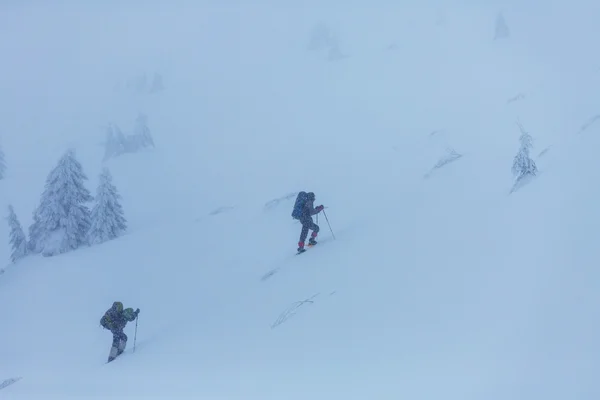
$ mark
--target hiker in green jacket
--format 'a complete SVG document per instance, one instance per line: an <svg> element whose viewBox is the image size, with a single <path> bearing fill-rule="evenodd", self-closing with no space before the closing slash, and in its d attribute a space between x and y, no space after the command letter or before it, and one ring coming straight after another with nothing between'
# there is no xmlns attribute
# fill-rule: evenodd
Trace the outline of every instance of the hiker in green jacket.
<svg viewBox="0 0 600 400"><path fill-rule="evenodd" d="M100 323L103 328L110 330L113 335L113 340L112 345L108 359L108 363L112 361L124 351L128 340L127 336L123 331L127 323L135 320L140 312L139 308L134 311L132 308L123 309L123 304L117 301L113 303L111 308L107 310L102 318L101 317Z"/></svg>

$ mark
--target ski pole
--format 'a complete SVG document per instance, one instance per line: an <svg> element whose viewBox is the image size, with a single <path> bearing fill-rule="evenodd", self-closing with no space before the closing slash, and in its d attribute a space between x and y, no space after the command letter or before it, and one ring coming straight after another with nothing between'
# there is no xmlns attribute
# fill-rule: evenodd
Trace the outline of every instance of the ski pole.
<svg viewBox="0 0 600 400"><path fill-rule="evenodd" d="M332 234L333 239L335 240L335 236L332 229L327 216L324 210L323 211L324 215L328 225Z"/></svg>
<svg viewBox="0 0 600 400"><path fill-rule="evenodd" d="M136 316L136 324L135 328L134 341L133 352L135 352L136 344L137 334L138 320L139 316Z"/></svg>

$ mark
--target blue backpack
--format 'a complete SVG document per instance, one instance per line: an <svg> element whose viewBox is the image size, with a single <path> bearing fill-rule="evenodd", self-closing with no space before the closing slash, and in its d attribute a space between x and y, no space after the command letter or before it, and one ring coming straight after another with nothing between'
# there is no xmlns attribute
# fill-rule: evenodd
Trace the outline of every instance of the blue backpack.
<svg viewBox="0 0 600 400"><path fill-rule="evenodd" d="M308 195L305 191L301 191L297 196L294 206L293 211L291 215L294 219L298 219L302 216L303 210L305 204L308 199Z"/></svg>

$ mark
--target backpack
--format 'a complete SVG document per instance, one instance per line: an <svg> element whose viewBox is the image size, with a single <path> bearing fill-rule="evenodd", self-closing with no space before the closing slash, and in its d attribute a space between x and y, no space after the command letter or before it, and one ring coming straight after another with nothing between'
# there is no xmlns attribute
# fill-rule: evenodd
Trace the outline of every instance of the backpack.
<svg viewBox="0 0 600 400"><path fill-rule="evenodd" d="M111 330L114 328L119 328L119 326L115 326L114 323L122 322L124 317L125 321L133 321L137 316L133 309L134 308L127 308L123 310L120 314L123 318L120 317L118 321L113 321L111 316L118 318L120 315L114 315L111 307L104 315L100 320L100 324L103 328Z"/></svg>
<svg viewBox="0 0 600 400"><path fill-rule="evenodd" d="M109 314L108 310L101 319L100 322L100 323L103 328L108 329L110 330L112 326L112 321L109 315Z"/></svg>
<svg viewBox="0 0 600 400"><path fill-rule="evenodd" d="M134 311L133 308L127 308L123 310L123 314L124 318L128 321L134 321L137 316Z"/></svg>
<svg viewBox="0 0 600 400"><path fill-rule="evenodd" d="M295 219L299 219L302 215L303 213L303 209L305 204L308 199L308 195L305 191L301 191L297 196L291 216Z"/></svg>

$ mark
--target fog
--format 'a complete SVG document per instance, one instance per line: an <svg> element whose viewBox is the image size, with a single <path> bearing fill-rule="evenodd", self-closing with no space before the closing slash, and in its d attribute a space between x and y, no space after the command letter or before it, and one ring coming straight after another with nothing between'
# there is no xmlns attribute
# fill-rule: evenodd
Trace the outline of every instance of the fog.
<svg viewBox="0 0 600 400"><path fill-rule="evenodd" d="M186 393L241 398L302 398L316 392L329 399L345 387L344 399L397 394L417 398L566 398L595 398L598 348L592 334L599 329L592 316L600 302L596 293L595 201L594 144L598 133L600 57L596 49L600 35L600 2L596 1L293 1L53 2L4 0L0 5L0 145L6 156L7 178L0 181L0 208L12 204L26 230L48 173L68 147L75 148L93 188L102 167L109 165L121 192L130 228L128 236L108 244L49 259L32 257L0 274L1 292L19 305L2 310L9 327L0 337L7 360L0 373L23 376L24 393L91 394L100 379L120 377L115 387L130 391L132 377L143 379L138 389L152 394L154 379L165 374ZM142 335L145 351L120 369L96 371L110 339L96 328L96 314L114 297L137 303L149 315ZM327 207L339 238L316 249L309 267L288 257L296 248L298 225L291 225L286 194L311 189ZM145 114L157 148L103 161L108 124L115 123L129 134L139 113ZM511 163L519 147L519 120L535 139L532 155L542 172L524 190L511 195ZM333 293L307 313L275 333L268 326L286 306L316 292ZM30 350L27 345L51 316L77 337L64 344L64 330L47 329ZM257 280L270 269L287 271L257 289ZM438 168L440 157L456 148L461 160ZM75 303L73 314L55 316L52 309ZM206 215L220 206L229 211L210 220ZM198 370L210 376L201 384L191 380ZM69 386L71 374L81 372L79 386ZM0 246L0 259L9 260L10 247ZM0 229L0 242L8 243L8 228ZM326 223L321 219L321 237L329 238ZM500 17L509 31L497 30ZM38 383L53 380L49 390Z"/></svg>

